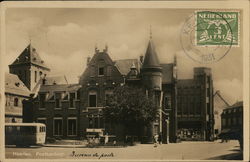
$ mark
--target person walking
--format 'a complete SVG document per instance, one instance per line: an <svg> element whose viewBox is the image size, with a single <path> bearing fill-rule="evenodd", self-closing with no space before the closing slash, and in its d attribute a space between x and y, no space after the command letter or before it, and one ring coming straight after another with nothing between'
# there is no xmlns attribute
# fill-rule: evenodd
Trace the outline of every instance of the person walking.
<svg viewBox="0 0 250 162"><path fill-rule="evenodd" d="M158 139L159 135L157 134L155 134L154 139L154 147L157 147L158 141Z"/></svg>
<svg viewBox="0 0 250 162"><path fill-rule="evenodd" d="M104 142L106 146L106 144L107 144L109 140L108 133L106 133Z"/></svg>

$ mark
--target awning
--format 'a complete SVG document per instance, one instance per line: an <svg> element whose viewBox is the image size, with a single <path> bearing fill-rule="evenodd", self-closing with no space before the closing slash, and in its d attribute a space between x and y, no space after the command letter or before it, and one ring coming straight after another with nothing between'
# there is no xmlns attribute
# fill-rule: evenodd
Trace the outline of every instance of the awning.
<svg viewBox="0 0 250 162"><path fill-rule="evenodd" d="M96 128L98 129L91 129L87 128L86 131L87 132L93 132L100 133L104 131L104 129L100 128L101 129Z"/></svg>

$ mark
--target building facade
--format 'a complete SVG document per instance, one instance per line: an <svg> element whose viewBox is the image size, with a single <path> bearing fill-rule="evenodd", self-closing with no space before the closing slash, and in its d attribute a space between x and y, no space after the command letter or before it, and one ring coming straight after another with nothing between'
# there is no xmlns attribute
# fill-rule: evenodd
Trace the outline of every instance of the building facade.
<svg viewBox="0 0 250 162"><path fill-rule="evenodd" d="M221 132L220 136L223 138L224 137L231 139L242 139L243 135L243 103L244 102L240 101L238 102L237 102L231 106L228 107L224 109L221 115L221 124L222 122Z"/></svg>
<svg viewBox="0 0 250 162"><path fill-rule="evenodd" d="M154 98L159 111L159 115L155 121L147 127L147 135L148 142L152 142L154 134L161 134L164 142L176 142L178 138L189 140L210 140L213 136L213 86L211 69L207 68L194 68L194 78L189 80L183 80L177 79L177 61L176 56L173 63L160 63L151 37L146 49L145 55L137 59L112 60L108 53L108 46L102 52L96 48L92 57L87 59L87 66L80 78L78 83L72 84L57 82L55 78L48 76L50 70L43 62L36 51L30 44L13 64L9 66L10 72L18 75L32 92L33 96L29 101L25 102L24 109L24 122L38 122L45 123L47 127L47 136L57 138L86 138L90 132L98 132L107 133L119 137L122 131L120 126L114 123L106 123L101 110L105 109L107 97L112 94L116 87L125 85L141 87L147 95Z"/></svg>
<svg viewBox="0 0 250 162"><path fill-rule="evenodd" d="M211 69L207 68L194 68L194 75L193 79L177 80L178 93L177 91L178 96L177 100L178 104L177 103L178 131L179 137L183 140L212 140L214 132L214 121L213 98L213 83Z"/></svg>
<svg viewBox="0 0 250 162"><path fill-rule="evenodd" d="M20 79L15 75L6 73L5 76L5 118L5 122L7 123L16 122L21 123L23 118L23 101L28 100L30 96L30 92L28 89Z"/></svg>

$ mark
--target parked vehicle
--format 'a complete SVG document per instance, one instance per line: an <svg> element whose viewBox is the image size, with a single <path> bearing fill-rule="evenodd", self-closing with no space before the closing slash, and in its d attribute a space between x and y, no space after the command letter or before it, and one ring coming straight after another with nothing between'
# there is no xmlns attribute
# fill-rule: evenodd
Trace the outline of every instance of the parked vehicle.
<svg viewBox="0 0 250 162"><path fill-rule="evenodd" d="M6 123L5 126L5 145L27 146L36 145L42 145L45 143L46 135L46 128L45 124L39 123Z"/></svg>

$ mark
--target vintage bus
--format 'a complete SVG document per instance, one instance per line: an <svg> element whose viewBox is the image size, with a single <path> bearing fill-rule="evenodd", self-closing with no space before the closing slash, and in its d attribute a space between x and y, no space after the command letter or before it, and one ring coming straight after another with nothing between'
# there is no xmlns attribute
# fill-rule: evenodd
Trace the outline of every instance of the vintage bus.
<svg viewBox="0 0 250 162"><path fill-rule="evenodd" d="M46 128L45 124L39 123L6 123L5 126L5 145L27 146L36 145L42 145L45 143L46 135Z"/></svg>

